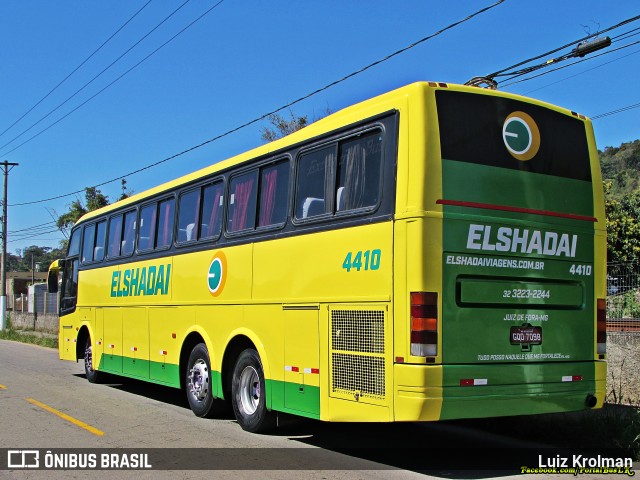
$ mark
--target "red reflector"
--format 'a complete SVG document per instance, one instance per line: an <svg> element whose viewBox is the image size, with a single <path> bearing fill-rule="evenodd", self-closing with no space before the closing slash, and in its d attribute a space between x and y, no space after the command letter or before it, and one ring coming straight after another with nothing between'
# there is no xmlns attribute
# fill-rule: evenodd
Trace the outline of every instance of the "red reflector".
<svg viewBox="0 0 640 480"><path fill-rule="evenodd" d="M396 357L395 360L396 363L404 363L404 357Z"/></svg>
<svg viewBox="0 0 640 480"><path fill-rule="evenodd" d="M312 374L319 374L319 369L317 368L312 368L311 371Z"/></svg>
<svg viewBox="0 0 640 480"><path fill-rule="evenodd" d="M583 379L584 378L580 375L575 375L573 376L572 377L572 381L582 381Z"/></svg>
<svg viewBox="0 0 640 480"><path fill-rule="evenodd" d="M292 365L291 371L294 372L299 372L299 367L293 366Z"/></svg>
<svg viewBox="0 0 640 480"><path fill-rule="evenodd" d="M460 382L460 386L473 386L474 384L474 379L461 379Z"/></svg>

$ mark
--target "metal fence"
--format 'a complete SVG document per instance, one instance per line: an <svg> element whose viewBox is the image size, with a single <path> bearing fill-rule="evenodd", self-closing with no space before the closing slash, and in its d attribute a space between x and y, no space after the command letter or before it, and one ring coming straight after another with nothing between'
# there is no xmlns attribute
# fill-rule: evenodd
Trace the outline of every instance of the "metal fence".
<svg viewBox="0 0 640 480"><path fill-rule="evenodd" d="M607 333L614 334L640 335L640 265L617 263L609 263L607 277Z"/></svg>

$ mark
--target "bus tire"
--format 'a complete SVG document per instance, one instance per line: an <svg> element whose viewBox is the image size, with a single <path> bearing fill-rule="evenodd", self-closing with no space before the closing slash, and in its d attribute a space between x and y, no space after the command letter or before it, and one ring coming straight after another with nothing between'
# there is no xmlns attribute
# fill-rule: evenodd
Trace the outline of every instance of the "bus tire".
<svg viewBox="0 0 640 480"><path fill-rule="evenodd" d="M93 368L93 355L91 338L88 335L85 343L84 354L84 363L85 373L87 380L91 383L100 383L102 379L103 374Z"/></svg>
<svg viewBox="0 0 640 480"><path fill-rule="evenodd" d="M276 414L267 410L266 401L265 378L260 357L255 349L246 349L239 356L234 369L232 381L232 404L236 420L243 430L255 433L260 433L268 431L274 428L276 424Z"/></svg>
<svg viewBox="0 0 640 480"><path fill-rule="evenodd" d="M212 380L210 358L205 344L201 343L195 346L191 352L189 358L186 371L185 388L189 404L191 409L196 416L204 418L212 418L225 412L226 406L225 400L213 398L212 391Z"/></svg>

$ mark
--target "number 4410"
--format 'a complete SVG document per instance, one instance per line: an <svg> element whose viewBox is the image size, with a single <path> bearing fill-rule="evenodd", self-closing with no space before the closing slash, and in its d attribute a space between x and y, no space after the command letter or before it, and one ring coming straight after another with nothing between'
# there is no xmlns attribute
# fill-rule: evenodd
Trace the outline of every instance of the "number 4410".
<svg viewBox="0 0 640 480"><path fill-rule="evenodd" d="M379 249L372 250L353 252L348 252L343 262L342 268L349 272L353 269L359 272L361 269L368 270L379 270L381 259L381 250Z"/></svg>
<svg viewBox="0 0 640 480"><path fill-rule="evenodd" d="M572 264L570 268L570 274L575 275L590 276L592 272L592 266L590 265L578 265Z"/></svg>

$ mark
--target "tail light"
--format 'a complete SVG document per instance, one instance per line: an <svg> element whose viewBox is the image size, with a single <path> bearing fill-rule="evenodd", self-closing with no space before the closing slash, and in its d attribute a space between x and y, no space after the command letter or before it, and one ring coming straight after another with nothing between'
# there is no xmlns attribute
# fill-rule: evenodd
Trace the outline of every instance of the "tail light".
<svg viewBox="0 0 640 480"><path fill-rule="evenodd" d="M423 357L435 357L437 353L438 333L437 329L438 323L438 294L435 292L411 292L410 296L411 304L411 355Z"/></svg>
<svg viewBox="0 0 640 480"><path fill-rule="evenodd" d="M602 355L606 354L606 299L599 298L597 301L597 354Z"/></svg>

